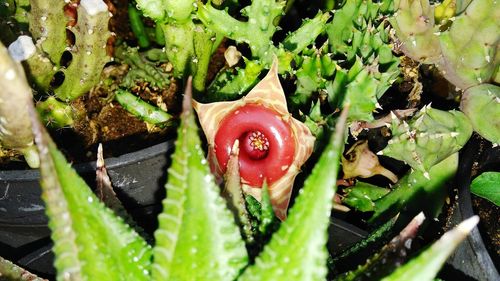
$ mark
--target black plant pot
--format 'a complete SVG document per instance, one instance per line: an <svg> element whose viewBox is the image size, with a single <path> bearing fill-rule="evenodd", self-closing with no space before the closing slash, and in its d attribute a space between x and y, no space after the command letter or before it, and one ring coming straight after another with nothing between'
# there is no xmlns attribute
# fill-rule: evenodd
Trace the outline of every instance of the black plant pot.
<svg viewBox="0 0 500 281"><path fill-rule="evenodd" d="M51 250L52 245L43 202L41 198L41 189L39 183L39 170L23 170L19 171L0 171L0 256L11 260L42 277L53 278L55 271L52 265L53 257ZM156 218L161 209L161 201L165 196L164 184L166 180L166 172L170 154L173 150L173 141L169 141L114 158L109 158L105 160L108 171L117 195L134 218L145 230L151 233L156 229ZM329 230L332 238L328 246L335 251L341 251L366 236L366 232L350 224L338 219L333 219ZM75 170L86 180L90 187L95 186L95 162L74 165Z"/></svg>
<svg viewBox="0 0 500 281"><path fill-rule="evenodd" d="M472 205L470 189L471 177L473 165L477 165L479 169L498 169L500 166L500 147L491 148L491 144L479 138L475 137L470 141L462 152L456 180L458 191L458 204L454 209L450 218L451 225L455 225L471 216L475 215ZM478 228L476 227L448 260L448 264L455 269L465 274L473 280L500 280L500 276L497 268L485 245Z"/></svg>

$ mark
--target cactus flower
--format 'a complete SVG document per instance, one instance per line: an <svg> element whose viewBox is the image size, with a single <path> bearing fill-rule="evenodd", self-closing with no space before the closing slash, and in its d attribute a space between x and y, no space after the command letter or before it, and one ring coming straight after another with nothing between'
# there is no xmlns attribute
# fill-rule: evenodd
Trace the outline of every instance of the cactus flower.
<svg viewBox="0 0 500 281"><path fill-rule="evenodd" d="M261 188L264 180L267 182L271 199L275 213L281 220L285 219L294 180L301 167L311 154L314 146L315 138L304 124L291 116L288 111L284 92L278 78L278 64L275 60L269 72L264 79L260 82L244 97L235 101L217 102L206 104L194 102L194 107L198 114L200 122L209 144L209 157L212 168L216 175L221 176L225 173L230 154L235 140L239 140L239 160L241 180L243 191L259 200L261 199Z"/></svg>

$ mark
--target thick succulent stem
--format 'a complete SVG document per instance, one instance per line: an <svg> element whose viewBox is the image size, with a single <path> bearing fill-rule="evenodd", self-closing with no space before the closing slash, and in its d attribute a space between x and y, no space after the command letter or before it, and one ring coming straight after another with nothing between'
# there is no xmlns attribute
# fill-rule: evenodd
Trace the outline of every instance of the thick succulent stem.
<svg viewBox="0 0 500 281"><path fill-rule="evenodd" d="M399 10L391 20L397 36L402 43L401 48L405 54L415 60L425 63L432 63L436 64L444 77L453 84L462 89L466 89L472 86L496 80L495 74L500 58L497 54L498 44L500 37L500 16L497 0L485 0L463 1L456 10L445 3L439 6L437 11L429 4L429 0L401 0L399 6ZM453 18L450 29L440 33L440 26L435 25L434 18L447 19L452 10L455 14L466 7L464 12Z"/></svg>
<svg viewBox="0 0 500 281"><path fill-rule="evenodd" d="M500 144L500 87L492 84L484 84L472 87L466 90L462 98L461 105L461 109L469 119L475 131L488 140L496 144Z"/></svg>
<svg viewBox="0 0 500 281"><path fill-rule="evenodd" d="M172 120L172 116L159 108L149 104L143 100L139 97L127 91L119 88L116 92L115 99L128 111L140 119L145 121L153 125L159 126L161 127L166 126L168 122Z"/></svg>
<svg viewBox="0 0 500 281"><path fill-rule="evenodd" d="M166 49L166 53L169 61L173 64L175 77L186 77L189 75L193 75L193 85L196 92L203 92L205 89L205 82L213 44L212 38L214 34L202 25L198 24L193 21L193 14L195 10L194 0L180 0L152 1L138 0L137 3L145 15L150 17L156 21L157 26L161 26L164 34Z"/></svg>
<svg viewBox="0 0 500 281"><path fill-rule="evenodd" d="M226 12L215 8L209 4L200 6L198 10L198 15L201 21L210 29L223 34L227 37L239 42L247 43L251 47L252 55L256 58L269 58L266 63L270 64L272 61L272 55L269 51L274 48L271 39L276 30L276 26L274 20L282 14L286 1L266 0L254 0L251 5L246 7L243 11L248 18L247 22L239 21L231 16Z"/></svg>
<svg viewBox="0 0 500 281"><path fill-rule="evenodd" d="M8 148L23 152L28 163L34 168L38 167L39 161L36 153L33 153L33 136L31 130L31 124L28 113L27 108L32 98L32 93L20 64L15 62L9 55L7 48L0 43L0 84L3 88L0 92L0 140L3 148Z"/></svg>
<svg viewBox="0 0 500 281"><path fill-rule="evenodd" d="M437 29L434 24L434 7L430 4L428 0L400 0L398 10L391 19L391 23L394 28L399 39L402 43L401 47L407 56L411 57L412 59L426 63L434 63L438 62L440 54L440 46L438 34L436 36Z"/></svg>
<svg viewBox="0 0 500 281"><path fill-rule="evenodd" d="M26 70L29 74L39 89L46 90L50 87L53 76L56 72L56 67L47 56L40 48L40 46L34 46L32 38L26 35L20 35L13 43L9 45L9 52L13 59L17 61L25 61L26 65Z"/></svg>
<svg viewBox="0 0 500 281"><path fill-rule="evenodd" d="M78 19L78 23L70 29L75 35L75 45L71 48L72 60L70 64L67 68L62 70L64 74L64 83L53 91L62 100L72 100L77 98L87 92L99 81L102 70L104 66L111 58L107 55L106 47L108 39L111 35L108 29L108 24L110 17L107 5L102 1L82 0L77 9Z"/></svg>
<svg viewBox="0 0 500 281"><path fill-rule="evenodd" d="M137 39L138 45L142 48L147 48L150 46L150 42L147 34L146 33L144 24L142 21L141 14L137 9L137 8L132 5L129 5L128 10L129 20L131 28L134 34Z"/></svg>
<svg viewBox="0 0 500 281"><path fill-rule="evenodd" d="M388 145L385 149L378 153L398 159L407 163L414 169L423 172L425 176L428 170L433 166L461 149L469 139L472 133L472 127L469 121L465 115L458 111L443 111L426 106L420 111L407 123L398 119L393 114L393 123L391 127L393 138L389 140Z"/></svg>
<svg viewBox="0 0 500 281"><path fill-rule="evenodd" d="M59 101L53 96L42 102L38 102L36 106L41 118L47 126L60 128L63 127L68 127L72 126L74 122L75 114L72 107L69 104Z"/></svg>
<svg viewBox="0 0 500 281"><path fill-rule="evenodd" d="M36 41L36 45L40 48L43 53L47 54L48 58L57 66L66 47L66 23L68 20L64 13L64 7L67 3L62 0L51 1L39 0L30 0L30 10L28 18L29 22L29 26L31 34Z"/></svg>

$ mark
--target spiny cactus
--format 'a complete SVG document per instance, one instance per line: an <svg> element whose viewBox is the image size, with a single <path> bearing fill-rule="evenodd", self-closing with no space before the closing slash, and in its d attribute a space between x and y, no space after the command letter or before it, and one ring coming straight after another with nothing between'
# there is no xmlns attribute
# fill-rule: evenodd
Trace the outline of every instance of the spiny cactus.
<svg viewBox="0 0 500 281"><path fill-rule="evenodd" d="M500 87L492 84L482 84L470 88L465 91L462 98L460 108L469 119L475 131L488 140L495 144L500 144Z"/></svg>
<svg viewBox="0 0 500 281"><path fill-rule="evenodd" d="M310 102L311 94L318 91L326 94L331 107L336 108L343 102L350 105L349 120L362 120L369 121L373 120L372 112L379 106L377 101L395 80L399 74L399 60L392 54L389 37L389 30L384 21L383 15L391 12L392 1L386 2L382 5L369 1L347 1L342 7L334 12L333 20L325 26L328 37L328 44L316 49L305 51L296 60L298 65L297 76L297 90L290 98L296 105Z"/></svg>
<svg viewBox="0 0 500 281"><path fill-rule="evenodd" d="M47 126L52 127L60 128L65 127L69 127L73 125L77 113L73 110L72 106L64 102L58 101L53 95L45 100L37 103L37 109L42 119L46 122Z"/></svg>
<svg viewBox="0 0 500 281"><path fill-rule="evenodd" d="M0 138L1 148L10 149L14 149L24 154L26 160L31 167L36 168L39 164L39 160L36 149L33 142L33 136L31 130L31 123L27 111L28 104L31 103L32 93L20 64L13 61L4 45L0 42L0 84L3 88L0 92Z"/></svg>
<svg viewBox="0 0 500 281"><path fill-rule="evenodd" d="M251 5L244 8L241 12L249 18L247 22L238 21L223 10L218 10L210 4L204 5L199 8L198 15L201 21L209 28L225 36L238 42L247 43L250 47L253 58L260 58L265 61L268 66L271 62L273 53L276 53L271 39L277 28L274 21L278 17L282 15L286 2L282 0L253 0Z"/></svg>
<svg viewBox="0 0 500 281"><path fill-rule="evenodd" d="M195 23L194 21L196 10L196 5L194 0L173 0L161 1L157 0L153 1L137 0L137 4L144 14L154 20L162 29L164 33L166 44L166 53L169 60L173 65L175 77L181 77L190 74L194 76L193 81L194 89L199 92L205 91L205 81L213 43L212 39L215 35L201 24Z"/></svg>
<svg viewBox="0 0 500 281"><path fill-rule="evenodd" d="M443 111L425 106L407 123L398 119L394 115L393 123L390 127L393 136L386 147L379 154L395 158L404 161L414 169L422 172L426 175L430 168L444 159L461 149L469 139L472 133L472 127L467 117L462 113L458 111Z"/></svg>
<svg viewBox="0 0 500 281"><path fill-rule="evenodd" d="M225 11L216 9L210 5L205 5L198 10L198 16L207 26L218 34L221 34L240 43L247 43L250 47L253 61L247 60L251 65L244 69L239 68L233 75L227 73L219 75L208 89L209 95L218 95L221 89L224 95L246 92L255 82L261 70L270 66L274 56L278 57L280 68L280 73L292 70L290 63L294 57L312 43L320 34L324 32L325 24L330 19L330 14L319 12L314 18L305 20L299 28L287 36L277 48L271 40L277 29L276 20L282 13L285 1L267 0L254 0L251 5L244 8L242 12L250 18L247 22L241 22L232 17ZM260 27L255 30L255 26Z"/></svg>
<svg viewBox="0 0 500 281"><path fill-rule="evenodd" d="M428 0L402 0L399 4L398 10L392 18L391 23L396 31L396 35L402 44L401 48L407 56L424 63L435 63L445 78L462 90L472 86L491 81L495 79L495 72L498 67L500 58L497 54L497 46L500 39L500 14L497 0L474 0L467 7L463 13L451 18L452 22L450 29L440 32L440 26L435 25L434 20L435 16L434 7L430 5Z"/></svg>

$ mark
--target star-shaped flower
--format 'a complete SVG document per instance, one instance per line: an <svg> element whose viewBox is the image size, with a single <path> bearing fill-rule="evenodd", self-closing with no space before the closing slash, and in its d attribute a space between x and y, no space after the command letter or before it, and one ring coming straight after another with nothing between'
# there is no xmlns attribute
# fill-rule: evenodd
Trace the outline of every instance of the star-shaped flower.
<svg viewBox="0 0 500 281"><path fill-rule="evenodd" d="M291 116L288 111L284 92L278 77L278 64L276 59L270 70L264 79L257 84L247 95L237 101L217 102L206 104L194 102L194 107L197 112L202 128L206 135L209 146L209 153L208 157L214 172L220 177L225 173L231 150L235 141L239 140L239 162L242 187L244 192L251 195L260 201L261 197L261 189L264 179L267 183L273 207L278 218L285 219L295 177L300 172L300 168L310 156L314 146L315 138L304 124Z"/></svg>

